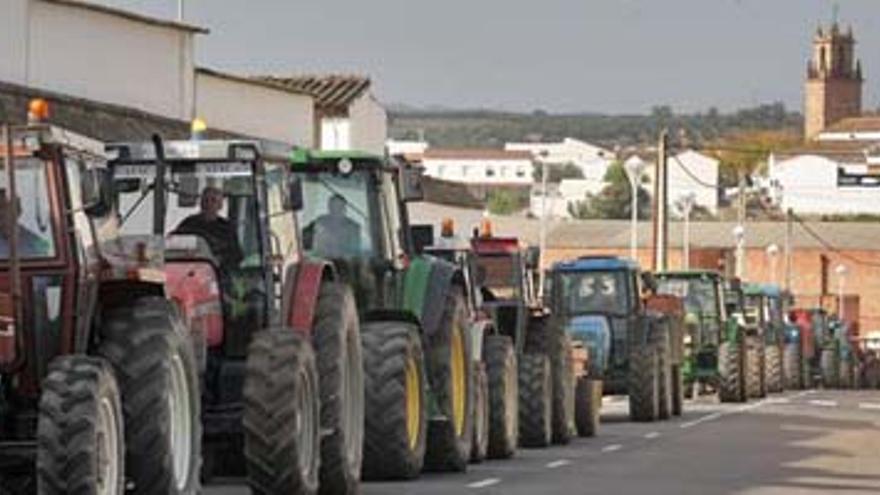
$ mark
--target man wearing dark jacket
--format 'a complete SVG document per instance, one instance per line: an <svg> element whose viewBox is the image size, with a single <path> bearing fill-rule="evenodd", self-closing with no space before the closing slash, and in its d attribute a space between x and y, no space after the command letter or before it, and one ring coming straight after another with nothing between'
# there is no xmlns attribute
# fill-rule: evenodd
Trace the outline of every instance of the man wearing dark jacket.
<svg viewBox="0 0 880 495"><path fill-rule="evenodd" d="M179 234L200 236L206 240L212 252L218 259L223 270L236 269L243 259L243 255L234 225L228 220L219 215L223 207L224 196L221 190L215 187L207 186L202 192L200 202L200 212L185 218L177 227L173 233Z"/></svg>

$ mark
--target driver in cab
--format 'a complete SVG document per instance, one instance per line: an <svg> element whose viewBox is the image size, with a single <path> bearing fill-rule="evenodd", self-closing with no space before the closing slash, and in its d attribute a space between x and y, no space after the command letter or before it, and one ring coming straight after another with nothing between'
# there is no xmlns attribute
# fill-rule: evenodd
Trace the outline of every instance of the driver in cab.
<svg viewBox="0 0 880 495"><path fill-rule="evenodd" d="M50 243L39 235L33 232L19 222L18 218L12 219L12 204L5 190L0 189L0 258L8 258L10 254L10 244L7 235L13 227L17 228L17 235L18 255L25 257L37 257L50 255L52 250ZM20 199L16 198L16 205L17 217L20 217L22 212Z"/></svg>
<svg viewBox="0 0 880 495"><path fill-rule="evenodd" d="M223 207L224 197L223 193L218 187L208 186L203 189L200 199L200 212L184 219L174 231L175 234L190 235L196 235L206 240L212 252L219 260L221 270L226 271L237 268L243 259L243 254L234 225L227 219L222 217L220 213Z"/></svg>

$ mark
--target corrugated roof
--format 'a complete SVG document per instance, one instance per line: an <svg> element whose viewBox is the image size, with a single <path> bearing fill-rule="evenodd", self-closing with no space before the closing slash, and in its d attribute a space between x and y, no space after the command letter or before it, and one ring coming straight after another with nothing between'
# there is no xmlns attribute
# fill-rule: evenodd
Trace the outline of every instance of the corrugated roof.
<svg viewBox="0 0 880 495"><path fill-rule="evenodd" d="M259 76L258 79L287 87L293 90L309 93L315 97L317 109L324 115L347 114L350 105L370 88L371 82L369 77L357 75L332 75L307 75L283 77L279 76Z"/></svg>
<svg viewBox="0 0 880 495"><path fill-rule="evenodd" d="M267 80L254 78L228 73L202 67L197 67L196 74L202 74L219 78L234 82L254 85L289 93L313 97L310 92L300 90L281 84Z"/></svg>
<svg viewBox="0 0 880 495"><path fill-rule="evenodd" d="M115 16L142 23L156 26L170 28L195 33L204 34L208 34L209 30L203 27L187 23L153 17L118 8L113 7L84 0L39 0L48 3L62 5L89 10Z"/></svg>
<svg viewBox="0 0 880 495"><path fill-rule="evenodd" d="M423 160L439 159L478 160L532 160L533 156L531 152L527 151L522 151L495 149L446 149L428 148L423 155Z"/></svg>

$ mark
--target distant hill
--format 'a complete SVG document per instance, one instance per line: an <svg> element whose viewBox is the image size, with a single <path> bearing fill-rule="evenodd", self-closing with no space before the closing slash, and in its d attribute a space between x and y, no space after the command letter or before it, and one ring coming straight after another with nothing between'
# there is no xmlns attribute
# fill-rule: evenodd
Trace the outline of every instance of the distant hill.
<svg viewBox="0 0 880 495"><path fill-rule="evenodd" d="M801 130L803 119L800 113L788 111L782 103L774 103L723 114L716 109L694 114L676 114L670 106L657 106L648 115L615 115L584 113L578 114L553 114L541 111L529 113L516 113L482 110L419 109L398 105L390 108L390 136L399 139L416 139L423 135L434 147L500 147L506 142L539 139L546 141L557 141L568 136L609 147L655 143L660 129L669 128L674 135L680 135L683 129L688 140L698 143L739 131L752 130Z"/></svg>

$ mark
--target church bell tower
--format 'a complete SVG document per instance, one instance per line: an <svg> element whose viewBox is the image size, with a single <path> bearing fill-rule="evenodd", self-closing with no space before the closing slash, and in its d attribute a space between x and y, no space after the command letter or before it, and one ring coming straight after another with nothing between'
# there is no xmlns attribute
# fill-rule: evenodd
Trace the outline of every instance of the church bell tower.
<svg viewBox="0 0 880 495"><path fill-rule="evenodd" d="M824 129L845 118L860 115L862 110L862 94L863 78L861 64L855 57L855 41L851 26L845 33L841 31L836 20L827 31L819 27L813 41L812 59L808 61L805 89L805 106L804 110L805 122L805 138L812 139Z"/></svg>

